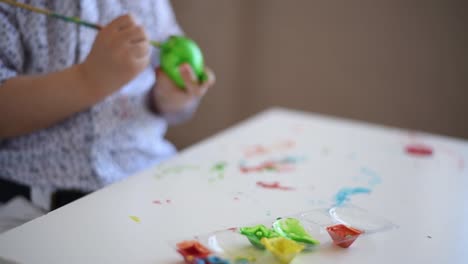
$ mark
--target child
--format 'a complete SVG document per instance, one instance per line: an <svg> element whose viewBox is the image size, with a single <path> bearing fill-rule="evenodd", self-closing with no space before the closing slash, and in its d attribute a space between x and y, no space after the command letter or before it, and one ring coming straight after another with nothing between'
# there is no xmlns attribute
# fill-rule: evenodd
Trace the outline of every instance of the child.
<svg viewBox="0 0 468 264"><path fill-rule="evenodd" d="M163 138L168 124L183 121L191 116L203 95L214 82L214 74L208 68L209 81L199 84L189 64L183 64L180 68L187 90L181 92L161 70L153 71L158 63L158 53L149 46L149 40L163 41L171 35L181 35L168 0L19 0L22 2L106 26L98 32L84 27L13 7L0 2L0 203L19 195L31 199L33 203L48 210L58 207L95 190L155 164L175 153L174 147Z"/></svg>

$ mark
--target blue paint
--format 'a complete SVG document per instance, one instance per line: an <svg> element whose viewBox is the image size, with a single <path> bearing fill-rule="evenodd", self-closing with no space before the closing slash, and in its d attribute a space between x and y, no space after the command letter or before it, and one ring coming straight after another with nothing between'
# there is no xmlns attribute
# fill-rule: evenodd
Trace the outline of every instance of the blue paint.
<svg viewBox="0 0 468 264"><path fill-rule="evenodd" d="M367 194L371 193L371 189L363 187L357 187L355 188L342 188L335 196L335 202L336 206L340 206L344 204L345 202L350 201L350 196L358 194Z"/></svg>
<svg viewBox="0 0 468 264"><path fill-rule="evenodd" d="M379 175L374 171L368 168L364 167L361 168L361 173L366 176L369 177L368 182L369 186L373 187L381 183L382 183L382 181Z"/></svg>
<svg viewBox="0 0 468 264"><path fill-rule="evenodd" d="M279 161L279 162L284 163L294 163L303 162L305 159L305 157L288 156L280 160Z"/></svg>

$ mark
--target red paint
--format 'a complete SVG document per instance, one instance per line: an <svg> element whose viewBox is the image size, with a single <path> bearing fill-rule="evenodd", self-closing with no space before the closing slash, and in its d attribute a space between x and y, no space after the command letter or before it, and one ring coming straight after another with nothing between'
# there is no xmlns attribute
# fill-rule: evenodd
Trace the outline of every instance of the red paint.
<svg viewBox="0 0 468 264"><path fill-rule="evenodd" d="M245 152L245 156L248 157L252 157L258 155L263 155L268 153L269 152L268 148L265 147L260 145L256 145L249 147Z"/></svg>
<svg viewBox="0 0 468 264"><path fill-rule="evenodd" d="M200 243L198 241L192 240L190 241L184 241L177 244L177 250L184 258L187 263L192 263L193 260L197 258L205 258L210 255L211 255L212 252Z"/></svg>
<svg viewBox="0 0 468 264"><path fill-rule="evenodd" d="M406 152L411 155L416 156L430 156L434 153L433 152L432 148L426 145L420 144L411 144L406 146Z"/></svg>
<svg viewBox="0 0 468 264"><path fill-rule="evenodd" d="M291 128L292 131L299 134L300 133L304 132L304 126L300 124L295 124L297 125L293 125Z"/></svg>
<svg viewBox="0 0 468 264"><path fill-rule="evenodd" d="M275 149L282 150L286 150L295 147L295 142L291 140L287 140L280 142L276 144L275 144L273 148Z"/></svg>
<svg viewBox="0 0 468 264"><path fill-rule="evenodd" d="M295 146L295 142L291 140L284 140L267 146L261 145L254 145L246 148L244 152L245 156L249 158L251 157L269 154L276 151L286 150L294 147Z"/></svg>
<svg viewBox="0 0 468 264"><path fill-rule="evenodd" d="M153 203L156 204L161 205L164 203L162 201L158 200L154 200ZM165 202L168 204L172 203L171 202L170 198L169 200L168 198Z"/></svg>
<svg viewBox="0 0 468 264"><path fill-rule="evenodd" d="M343 248L347 248L352 245L357 238L357 237L363 233L363 231L346 226L342 224L338 224L338 225L331 226L326 228L327 231L336 245L341 247Z"/></svg>
<svg viewBox="0 0 468 264"><path fill-rule="evenodd" d="M234 232L238 231L237 230L237 228L235 227L231 227L233 228L227 228L226 230Z"/></svg>
<svg viewBox="0 0 468 264"><path fill-rule="evenodd" d="M275 189L288 191L289 190L294 190L294 188L290 187L281 186L279 182L268 183L259 181L259 182L255 183L257 184L257 186L268 189Z"/></svg>
<svg viewBox="0 0 468 264"><path fill-rule="evenodd" d="M288 164L287 163L286 165L284 161L266 161L256 166L246 167L248 166L241 166L240 169L242 173L258 172L267 171L271 171L282 172L289 171L293 170L293 167Z"/></svg>

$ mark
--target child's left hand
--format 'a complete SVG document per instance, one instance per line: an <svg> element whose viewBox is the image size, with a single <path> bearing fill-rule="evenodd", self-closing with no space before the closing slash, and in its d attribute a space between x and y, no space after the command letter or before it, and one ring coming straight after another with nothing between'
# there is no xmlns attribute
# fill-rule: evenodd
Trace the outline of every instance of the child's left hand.
<svg viewBox="0 0 468 264"><path fill-rule="evenodd" d="M182 64L179 69L185 85L185 90L182 90L176 86L172 80L159 68L156 69L157 82L152 92L151 97L156 108L162 115L169 119L184 119L194 111L200 100L208 90L215 82L215 77L213 72L208 67L205 70L208 76L208 80L200 84L194 72L189 64Z"/></svg>

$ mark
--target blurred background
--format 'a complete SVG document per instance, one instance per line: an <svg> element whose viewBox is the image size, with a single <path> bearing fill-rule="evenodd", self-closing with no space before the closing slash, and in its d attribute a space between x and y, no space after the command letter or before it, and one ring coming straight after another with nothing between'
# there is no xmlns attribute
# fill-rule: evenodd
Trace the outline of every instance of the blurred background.
<svg viewBox="0 0 468 264"><path fill-rule="evenodd" d="M183 148L226 128L269 107L278 106L381 124L459 137L468 138L468 2L455 0L423 1L383 0L344 1L316 0L172 0L173 5L179 22L187 35L197 41L204 51L207 64L217 72L217 83L204 99L196 115L190 122L170 129L168 136L179 148Z"/></svg>

